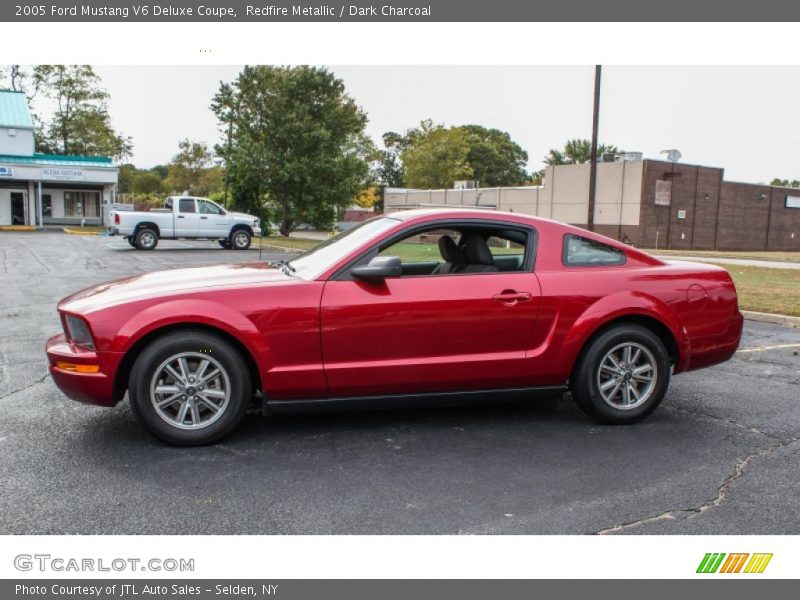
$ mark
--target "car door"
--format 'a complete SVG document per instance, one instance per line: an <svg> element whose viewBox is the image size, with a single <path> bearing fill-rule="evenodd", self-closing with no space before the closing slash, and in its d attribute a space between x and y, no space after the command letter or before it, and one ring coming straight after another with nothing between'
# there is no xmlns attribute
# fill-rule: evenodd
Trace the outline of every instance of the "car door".
<svg viewBox="0 0 800 600"><path fill-rule="evenodd" d="M511 272L411 275L370 282L357 280L344 274L325 284L321 304L321 333L324 367L331 395L342 396L488 389L524 386L528 378L523 365L535 323L541 291L530 261L526 261L529 269Z"/></svg>
<svg viewBox="0 0 800 600"><path fill-rule="evenodd" d="M196 202L194 198L184 198L179 198L178 211L175 217L175 223L176 237L197 237L199 229L199 214L197 213Z"/></svg>
<svg viewBox="0 0 800 600"><path fill-rule="evenodd" d="M209 200L198 198L197 203L199 218L199 237L218 238L227 237L230 231L230 217L222 207Z"/></svg>

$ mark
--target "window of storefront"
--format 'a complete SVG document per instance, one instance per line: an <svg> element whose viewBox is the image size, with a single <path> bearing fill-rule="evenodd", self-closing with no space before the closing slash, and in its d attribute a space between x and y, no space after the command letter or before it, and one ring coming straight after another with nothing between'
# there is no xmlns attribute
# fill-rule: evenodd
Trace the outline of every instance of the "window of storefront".
<svg viewBox="0 0 800 600"><path fill-rule="evenodd" d="M52 194L42 194L42 207L43 217L52 217Z"/></svg>
<svg viewBox="0 0 800 600"><path fill-rule="evenodd" d="M100 216L100 193L96 191L64 191L64 217L84 217L95 218Z"/></svg>

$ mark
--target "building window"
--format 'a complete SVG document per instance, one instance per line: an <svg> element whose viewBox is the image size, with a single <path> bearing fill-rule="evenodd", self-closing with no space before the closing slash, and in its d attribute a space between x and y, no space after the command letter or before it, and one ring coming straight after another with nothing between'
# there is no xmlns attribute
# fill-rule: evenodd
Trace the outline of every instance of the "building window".
<svg viewBox="0 0 800 600"><path fill-rule="evenodd" d="M100 214L100 193L95 191L64 191L64 217L80 217L97 218Z"/></svg>
<svg viewBox="0 0 800 600"><path fill-rule="evenodd" d="M43 217L52 217L52 194L42 194L42 209Z"/></svg>

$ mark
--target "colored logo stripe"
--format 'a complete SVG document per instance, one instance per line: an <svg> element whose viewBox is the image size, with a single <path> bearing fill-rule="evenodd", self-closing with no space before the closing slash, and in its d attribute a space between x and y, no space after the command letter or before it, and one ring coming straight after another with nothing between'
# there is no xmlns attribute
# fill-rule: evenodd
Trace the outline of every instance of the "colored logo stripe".
<svg viewBox="0 0 800 600"><path fill-rule="evenodd" d="M744 567L744 573L763 573L770 561L773 555L772 553L758 553L752 554L746 553L706 553L696 571L698 573L723 573L727 574L740 573Z"/></svg>

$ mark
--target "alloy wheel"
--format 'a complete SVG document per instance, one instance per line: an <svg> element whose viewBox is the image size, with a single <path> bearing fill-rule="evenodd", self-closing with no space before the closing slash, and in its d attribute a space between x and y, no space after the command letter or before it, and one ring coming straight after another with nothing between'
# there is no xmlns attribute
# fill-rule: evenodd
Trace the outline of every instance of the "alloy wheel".
<svg viewBox="0 0 800 600"><path fill-rule="evenodd" d="M613 408L620 410L631 410L643 404L648 400L655 390L658 372L657 362L652 352L644 345L634 342L624 342L614 347L608 351L600 362L597 372L597 387L604 401Z"/></svg>
<svg viewBox="0 0 800 600"><path fill-rule="evenodd" d="M184 352L167 358L156 370L151 381L150 392L151 401L157 415L171 426L186 430L202 429L217 421L224 413L230 402L231 386L229 377L223 366L214 358L206 354L191 352Z"/></svg>

